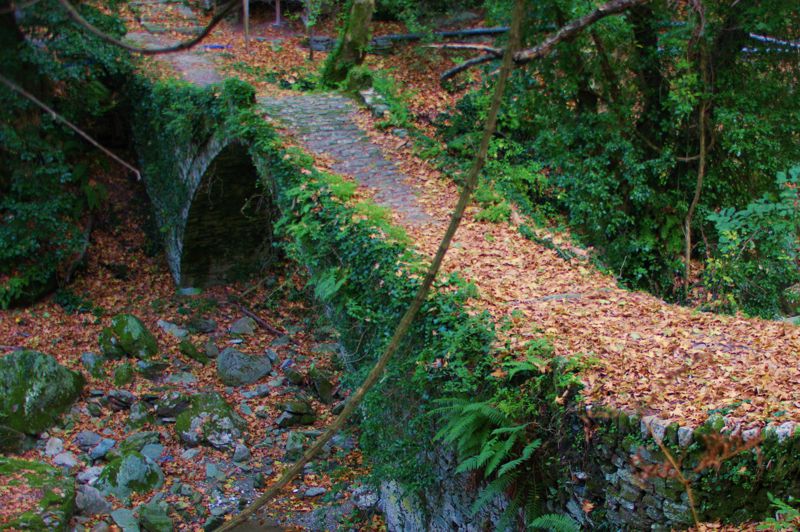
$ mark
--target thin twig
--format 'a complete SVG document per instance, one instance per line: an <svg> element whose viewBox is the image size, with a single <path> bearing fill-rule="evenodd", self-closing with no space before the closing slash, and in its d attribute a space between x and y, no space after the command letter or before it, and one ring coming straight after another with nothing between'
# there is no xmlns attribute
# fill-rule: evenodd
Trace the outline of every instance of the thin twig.
<svg viewBox="0 0 800 532"><path fill-rule="evenodd" d="M34 103L52 116L52 118L61 122L73 130L86 140L99 149L114 160L133 172L136 176L137 180L141 180L141 175L140 171L103 146L93 138L64 117L42 102L37 98L12 81L0 74L0 82L6 86Z"/></svg>
<svg viewBox="0 0 800 532"><path fill-rule="evenodd" d="M663 443L663 441L654 434L651 424L646 424L646 425L651 436L659 448L664 454L670 464L675 471L679 481L686 491L689 505L693 520L696 526L699 526L700 522L696 509L696 505L693 490L691 486L691 482L684 476L678 463Z"/></svg>
<svg viewBox="0 0 800 532"><path fill-rule="evenodd" d="M232 0L224 6L219 13L213 17L207 26L194 38L171 46L160 48L143 48L131 45L105 33L87 21L68 0L58 0L67 12L69 17L75 22L97 37L106 42L130 51L144 55L151 55L171 53L191 48L202 41L227 15L235 6L239 5L238 0Z"/></svg>

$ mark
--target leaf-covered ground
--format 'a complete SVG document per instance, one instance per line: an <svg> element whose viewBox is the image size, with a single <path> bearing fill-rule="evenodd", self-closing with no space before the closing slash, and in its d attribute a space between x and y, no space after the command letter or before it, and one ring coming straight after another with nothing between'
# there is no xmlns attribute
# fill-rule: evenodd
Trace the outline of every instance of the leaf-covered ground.
<svg viewBox="0 0 800 532"><path fill-rule="evenodd" d="M459 271L478 286L481 294L475 304L490 311L498 323L511 323L502 340L508 343L513 356L523 356L525 343L533 338L546 337L561 356L582 356L586 401L607 404L689 425L701 424L710 414L721 413L739 430L800 419L800 403L794 393L800 383L800 329L788 323L706 313L691 308L668 304L653 295L621 289L612 275L602 273L585 258L587 252L579 249L575 259L565 261L557 251L522 237L517 226L529 222L515 210L509 223L476 222L477 206L471 208L444 265L448 271ZM253 35L264 39L251 42L251 51L246 53L239 26L225 25L211 37L230 46L216 57L225 72L255 81L261 93L292 95L275 87L275 79L265 81L264 72L278 72L284 86L313 71L325 55L317 52L314 63L306 62L307 49L301 46L302 28L297 22L282 29L271 28L269 13L254 23ZM433 166L415 155L412 142L375 127L375 120L365 111L357 120L403 171L419 195L417 200L435 221L424 226L406 223L399 215L394 218L412 235L420 250L432 256L456 199L457 187ZM460 93L449 94L438 86L438 73L454 64L437 51L409 46L390 56L368 56L367 65L386 69L411 94L412 117L424 132L434 116L456 101ZM401 27L376 23L375 34L403 31ZM567 237L550 236L554 241L569 246Z"/></svg>
<svg viewBox="0 0 800 532"><path fill-rule="evenodd" d="M268 484L287 465L286 442L292 430L312 435L331 421L331 406L312 400L316 418L313 424L281 430L275 424L282 411L281 405L299 393L312 398L305 384L296 386L287 381L285 373L291 370L304 374L312 364L336 374L336 334L319 319L319 311L308 306L301 278L278 270L268 273L265 282L212 287L195 296L179 296L161 252L148 240L143 229L148 223L146 210L134 207L148 205L142 186L118 175L100 179L110 192L108 208L96 221L84 269L69 287L32 306L0 313L0 343L5 352L24 347L52 354L63 365L87 375L86 389L61 427L53 427L35 447L17 458L54 463L55 455L47 455L44 447L50 437L63 441L63 451L80 458L71 474L77 474L92 465L103 466L106 461L80 462L86 451L77 447L76 435L85 430L116 440L115 449L135 430L158 432L163 449L156 461L165 473L164 500L181 512L172 514L179 529L200 529L213 508L229 506L231 511L264 488L248 489L248 477L259 476ZM220 393L249 424L243 441L253 456L243 463L233 463L229 450L200 446L197 453L185 453L189 448L180 442L169 419L153 421L133 430L129 412L106 401L112 391L130 392L138 402L157 405L166 393L174 391L189 395L206 390ZM312 511L331 502L344 509L352 480L366 475L357 446L357 433L344 433L336 446L271 506L266 515L291 527L313 522ZM171 362L163 374L151 381L135 371L132 383L115 386L113 374L120 365L137 363L130 359L104 362L101 375L92 376L80 361L82 353L98 352L98 334L118 312L136 314L156 336L160 352ZM210 342L218 348L233 347L244 353L263 356L268 349L278 354L274 374L258 383L267 382L266 393L253 394L257 384L226 388L218 378L213 358L206 366L180 353L180 340L158 326L159 319L186 328L190 319L201 317L214 322L214 331L188 335L188 339L202 352ZM3 477L0 481L1 501L0 523L35 503L36 493ZM282 334L258 326L253 335L234 335L227 331L233 322L245 316L248 310ZM111 498L114 508L132 508L151 499L154 492L133 495L129 503ZM345 514L343 518L356 519L365 530L382 528L380 518ZM77 523L90 527L101 517L80 518ZM325 488L321 496L305 496L309 488ZM176 484L189 487L178 491Z"/></svg>

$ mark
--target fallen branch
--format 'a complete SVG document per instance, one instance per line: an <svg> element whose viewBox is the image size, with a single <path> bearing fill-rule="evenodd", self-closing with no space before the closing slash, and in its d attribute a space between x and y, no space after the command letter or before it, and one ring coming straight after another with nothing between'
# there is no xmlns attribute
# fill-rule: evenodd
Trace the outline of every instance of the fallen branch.
<svg viewBox="0 0 800 532"><path fill-rule="evenodd" d="M488 54L471 59L452 68L446 71L440 75L440 82L445 81L453 77L459 73L477 65L495 60L498 58L493 54Z"/></svg>
<svg viewBox="0 0 800 532"><path fill-rule="evenodd" d="M262 328L273 334L280 336L287 335L286 331L282 331L273 326L261 318L256 314L241 304L237 304L238 307L242 313L251 318Z"/></svg>
<svg viewBox="0 0 800 532"><path fill-rule="evenodd" d="M58 113L21 87L12 81L0 75L0 82L9 88L31 101L52 116L52 118L61 122L70 128L94 146L102 151L111 158L133 172L136 176L137 180L141 180L141 174L138 169L134 167L103 146L88 134Z"/></svg>
<svg viewBox="0 0 800 532"><path fill-rule="evenodd" d="M507 81L513 68L512 54L518 42L523 11L524 0L516 0L508 51L504 56L502 69L496 85L479 149L442 240L414 299L397 326L385 351L356 392L348 398L341 413L296 463L284 472L276 483L237 516L220 527L219 531L230 530L241 524L279 493L282 488L286 486L341 428L372 386L380 379L388 363L397 350L428 295L452 240L460 224L486 160L489 143L495 132L498 113L501 105Z"/></svg>
<svg viewBox="0 0 800 532"><path fill-rule="evenodd" d="M214 16L206 27L194 38L171 46L160 48L143 48L131 45L112 36L105 33L87 21L68 0L58 0L63 7L67 11L69 18L92 34L104 41L132 52L138 53L144 55L152 55L170 53L188 49L201 42L227 15L235 7L239 4L239 0L232 0L223 6L221 10Z"/></svg>

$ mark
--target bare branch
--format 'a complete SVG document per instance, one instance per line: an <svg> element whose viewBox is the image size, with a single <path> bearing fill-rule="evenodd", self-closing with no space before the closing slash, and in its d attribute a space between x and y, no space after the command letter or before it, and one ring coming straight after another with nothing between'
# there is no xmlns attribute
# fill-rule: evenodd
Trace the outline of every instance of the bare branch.
<svg viewBox="0 0 800 532"><path fill-rule="evenodd" d="M464 62L446 71L440 75L440 81L445 81L453 77L459 73L476 65L492 61L497 59L495 55L491 54L477 57Z"/></svg>
<svg viewBox="0 0 800 532"><path fill-rule="evenodd" d="M611 0L591 13L570 22L563 26L537 46L516 52L513 59L516 64L524 64L549 55L555 46L561 42L575 37L585 29L600 20L609 16L622 13L633 7L646 3L649 0ZM495 59L495 55L488 55L472 60L447 71L440 76L440 82L445 80L470 67Z"/></svg>
<svg viewBox="0 0 800 532"><path fill-rule="evenodd" d="M575 37L587 27L608 16L619 14L633 7L646 3L648 0L612 0L594 11L565 25L537 46L516 53L514 59L517 64L525 63L548 55L556 45L561 42Z"/></svg>
<svg viewBox="0 0 800 532"><path fill-rule="evenodd" d="M17 84L1 75L0 76L0 82L9 88L31 101L49 114L55 119L61 122L73 130L97 148L102 151L114 160L133 172L136 176L137 180L141 180L141 175L140 171L103 146L89 135L45 104Z"/></svg>
<svg viewBox="0 0 800 532"><path fill-rule="evenodd" d="M94 35L104 41L132 52L144 55L152 55L169 53L189 49L202 41L227 15L231 10L239 4L239 0L232 0L223 7L220 12L215 15L206 27L195 38L170 46L162 48L143 48L131 45L105 33L87 21L68 0L58 0L67 12L70 19Z"/></svg>

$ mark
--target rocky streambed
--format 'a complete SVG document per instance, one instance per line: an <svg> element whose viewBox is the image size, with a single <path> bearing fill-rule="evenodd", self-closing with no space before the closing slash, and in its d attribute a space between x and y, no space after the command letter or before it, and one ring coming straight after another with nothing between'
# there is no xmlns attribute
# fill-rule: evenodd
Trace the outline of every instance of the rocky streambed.
<svg viewBox="0 0 800 532"><path fill-rule="evenodd" d="M175 289L161 254L148 253L141 222L127 206L135 203L129 184L111 183L111 213L97 224L85 267L71 286L28 308L0 311L0 529L157 531L212 529L249 503L292 462L335 415L347 393L341 386L337 335L305 295L300 274L278 270L266 273L266 279L205 289ZM368 472L362 462L356 430L350 429L338 434L317 460L267 510L264 517L278 529L382 529L375 493L363 482Z"/></svg>

